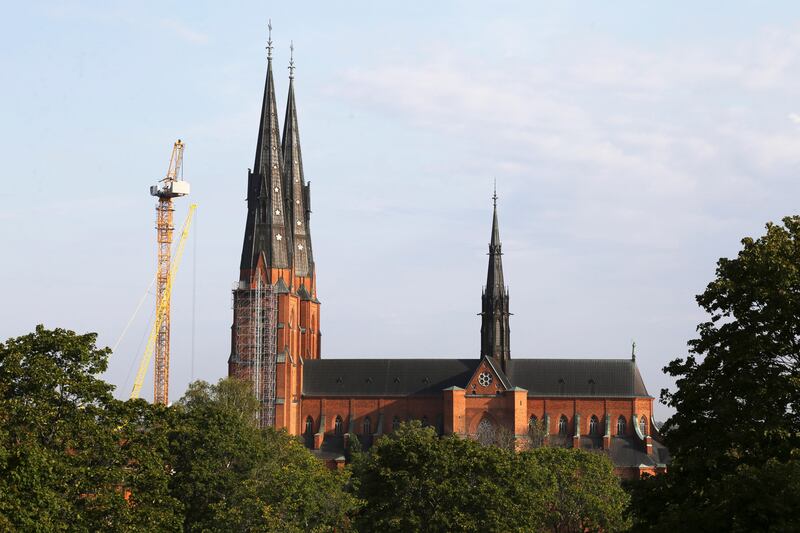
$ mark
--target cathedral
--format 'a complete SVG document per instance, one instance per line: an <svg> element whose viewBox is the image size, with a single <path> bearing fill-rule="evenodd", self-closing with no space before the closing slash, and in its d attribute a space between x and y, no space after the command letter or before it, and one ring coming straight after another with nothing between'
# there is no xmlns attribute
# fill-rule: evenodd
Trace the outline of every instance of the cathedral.
<svg viewBox="0 0 800 533"><path fill-rule="evenodd" d="M261 406L260 424L281 428L303 439L307 447L332 467L343 465L350 438L358 438L363 448L397 428L402 421L417 420L444 435L455 434L468 438L500 438L519 449L532 445L575 447L607 453L622 478L664 472L670 459L653 422L653 397L648 393L632 352L630 357L615 359L545 359L511 357L509 295L504 279L496 194L493 203L487 274L481 299L480 355L458 359L323 358L321 352L321 304L317 297L316 271L310 230L311 190L304 178L294 86L294 64L290 61L288 94L281 135L276 104L270 39L265 87L259 124L254 166L247 176L247 212L239 278L233 290L233 320L228 374L250 381Z"/></svg>

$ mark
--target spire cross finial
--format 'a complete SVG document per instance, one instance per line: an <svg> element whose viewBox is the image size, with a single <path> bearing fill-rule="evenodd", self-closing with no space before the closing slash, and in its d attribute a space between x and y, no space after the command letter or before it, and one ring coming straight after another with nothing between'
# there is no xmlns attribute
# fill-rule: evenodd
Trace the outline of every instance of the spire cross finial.
<svg viewBox="0 0 800 533"><path fill-rule="evenodd" d="M635 340L632 340L631 349L631 358L634 362L636 358L635 348L636 350L636 344Z"/></svg>
<svg viewBox="0 0 800 533"><path fill-rule="evenodd" d="M268 52L268 59L272 59L272 48L273 50L271 35L272 30L271 19L269 19L268 24L268 42L266 48Z"/></svg>
<svg viewBox="0 0 800 533"><path fill-rule="evenodd" d="M295 68L293 58L293 52L294 48L293 45L293 41L290 41L290 55L289 68L288 66L289 72L289 77L290 79L294 79L294 72Z"/></svg>
<svg viewBox="0 0 800 533"><path fill-rule="evenodd" d="M496 209L497 200L498 196L497 197L496 186L496 177L494 180L494 187L492 199L493 199L493 205Z"/></svg>

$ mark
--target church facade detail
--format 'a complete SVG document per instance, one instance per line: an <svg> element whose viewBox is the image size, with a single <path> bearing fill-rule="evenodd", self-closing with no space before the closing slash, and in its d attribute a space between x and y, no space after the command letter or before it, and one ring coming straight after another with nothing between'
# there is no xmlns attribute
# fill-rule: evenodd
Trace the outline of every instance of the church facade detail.
<svg viewBox="0 0 800 533"><path fill-rule="evenodd" d="M261 424L285 429L303 439L307 447L331 465L343 464L349 438L358 438L365 447L407 420L418 420L441 433L481 439L498 435L520 447L536 444L599 450L609 454L620 476L630 477L663 471L670 459L653 422L653 398L647 391L633 355L618 359L553 359L511 358L509 292L504 280L496 194L494 199L487 277L481 300L480 357L464 358L389 359L383 358L321 358L320 310L310 228L310 185L304 178L294 87L294 67L290 62L289 88L282 137L278 120L270 43L254 168L248 172L246 221L239 280L233 290L233 320L228 374L250 381L262 407Z"/></svg>

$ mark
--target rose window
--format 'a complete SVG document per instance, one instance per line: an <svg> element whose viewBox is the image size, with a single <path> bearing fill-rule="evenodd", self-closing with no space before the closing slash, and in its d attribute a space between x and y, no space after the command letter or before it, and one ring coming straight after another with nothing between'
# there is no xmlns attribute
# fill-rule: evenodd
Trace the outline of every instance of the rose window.
<svg viewBox="0 0 800 533"><path fill-rule="evenodd" d="M483 372L479 375L478 379L478 383L482 386L487 388L492 382L492 375L487 372Z"/></svg>

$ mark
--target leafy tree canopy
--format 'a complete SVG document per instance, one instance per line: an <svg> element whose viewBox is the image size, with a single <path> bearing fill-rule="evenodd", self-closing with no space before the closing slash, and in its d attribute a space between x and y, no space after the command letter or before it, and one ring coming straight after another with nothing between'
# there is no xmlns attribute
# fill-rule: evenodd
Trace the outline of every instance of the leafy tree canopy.
<svg viewBox="0 0 800 533"><path fill-rule="evenodd" d="M353 464L353 490L365 502L357 520L360 531L617 531L628 526L624 515L628 497L620 486L609 460L604 456L579 450L544 448L518 453L492 445L484 446L474 440L451 436L440 438L432 428L424 428L417 422L410 422L377 441L369 452L356 455Z"/></svg>
<svg viewBox="0 0 800 533"><path fill-rule="evenodd" d="M643 482L634 493L639 522L644 527L665 531L688 521L701 529L735 531L784 530L799 509L800 459L800 216L783 218L783 225L767 224L765 235L757 239L745 238L737 258L718 260L716 277L696 299L710 318L697 327L698 337L689 342L689 356L672 361L664 370L676 379L677 391L662 391L662 400L675 409L675 413L662 428L674 459L668 474Z"/></svg>
<svg viewBox="0 0 800 533"><path fill-rule="evenodd" d="M235 379L224 379L214 386L204 382L194 382L176 407L175 429L171 435L172 464L175 471L170 485L173 492L186 506L185 530L190 531L323 531L344 530L349 527L348 516L357 504L356 500L344 491L346 474L330 471L295 439L283 431L259 430L255 424L257 405L249 384Z"/></svg>
<svg viewBox="0 0 800 533"><path fill-rule="evenodd" d="M94 334L79 335L63 329L48 330L38 325L36 332L0 343L0 523L6 531L87 531L110 530L131 531L176 530L180 527L179 502L170 496L167 489L168 475L163 462L167 442L164 410L141 401L124 403L113 399L111 386L95 377L106 368L109 350L96 348Z"/></svg>

